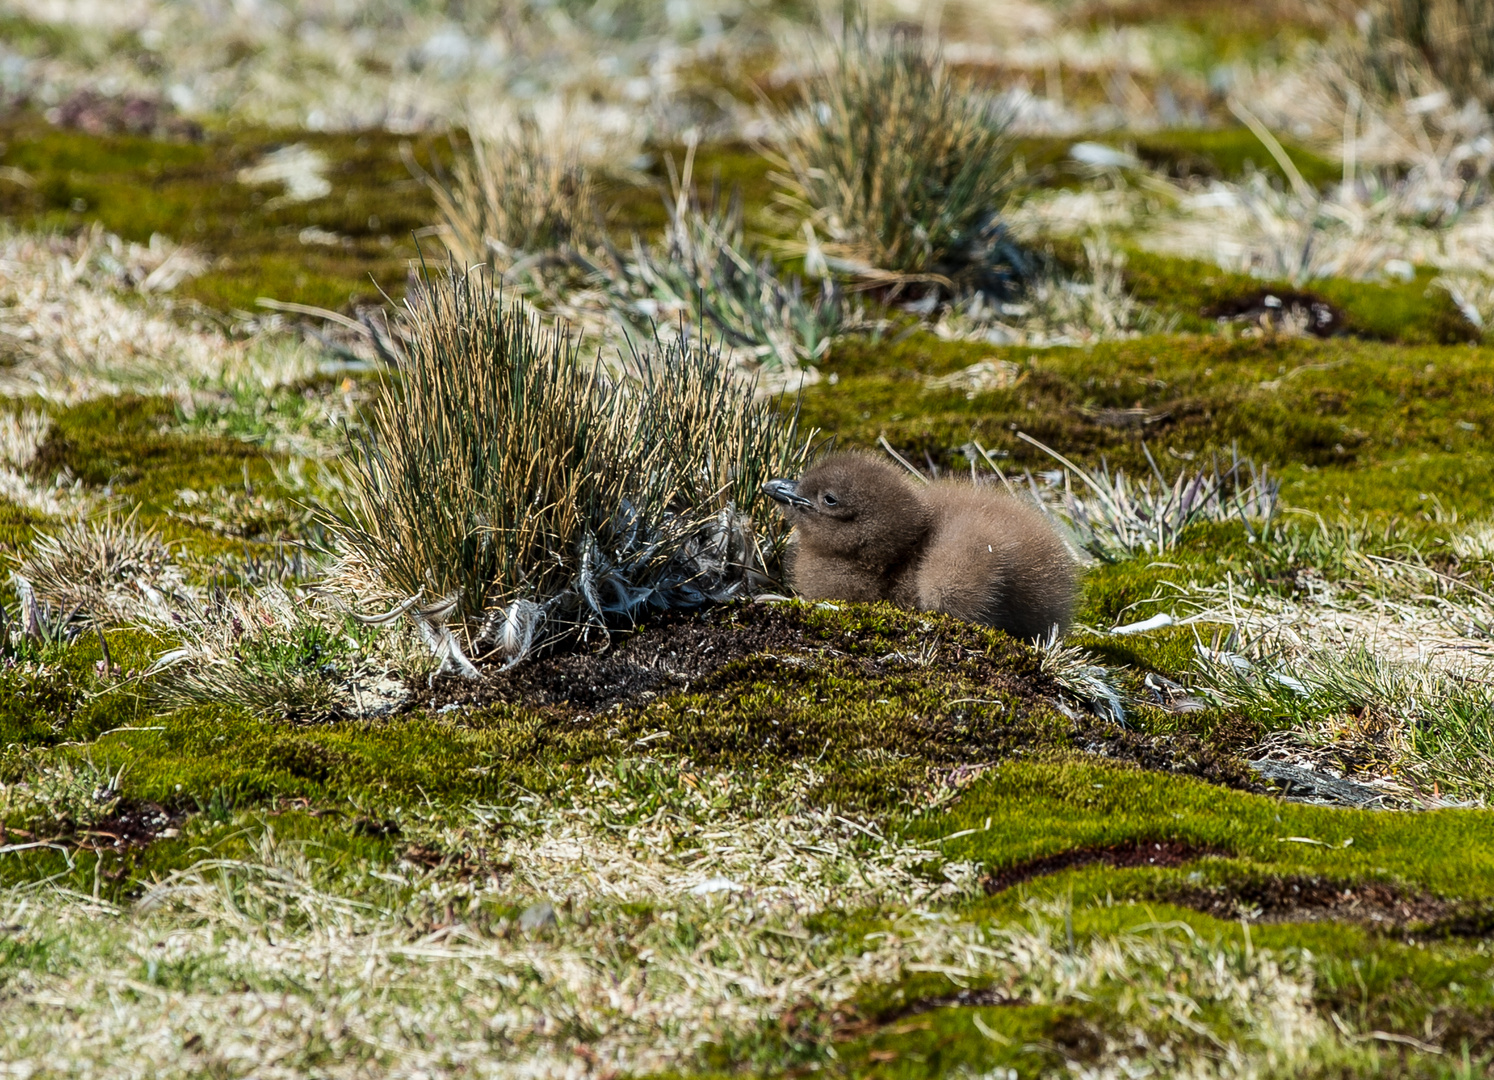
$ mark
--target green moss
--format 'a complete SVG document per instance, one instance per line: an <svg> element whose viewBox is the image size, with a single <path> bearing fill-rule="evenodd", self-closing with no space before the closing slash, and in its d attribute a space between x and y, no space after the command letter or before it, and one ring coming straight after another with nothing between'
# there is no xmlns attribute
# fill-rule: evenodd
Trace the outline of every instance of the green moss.
<svg viewBox="0 0 1494 1080"><path fill-rule="evenodd" d="M943 341L918 333L892 345L850 340L838 346L827 367L837 379L804 390L802 422L836 436L842 446L873 446L882 436L917 462L925 457L964 474L970 466L957 449L975 438L1016 472L1055 468L1050 457L1016 437L1021 430L1092 469L1104 461L1135 476L1150 474L1142 442L1173 471L1234 449L1284 476L1292 504L1339 514L1345 509L1405 513L1429 508L1421 496L1433 484L1442 503L1470 516L1487 510L1490 459L1482 433L1494 429L1494 367L1483 350L1465 346L1408 348L1348 339L1322 341L1247 339L1177 335L1073 349L1032 350ZM959 390L929 390L926 379L995 357L1020 364L1021 376L1012 388L969 395Z"/></svg>
<svg viewBox="0 0 1494 1080"><path fill-rule="evenodd" d="M216 259L212 271L183 285L177 294L218 307L254 311L259 295L343 310L356 302L380 303L379 286L396 296L403 294L407 261L417 253L410 234L435 222L436 208L422 184L412 177L401 156L402 137L380 132L341 134L247 130L215 133L199 144L128 135L97 136L53 128L33 113L14 113L0 121L0 164L26 171L35 186L0 185L0 212L23 225L72 229L93 220L125 238L145 242L156 232L200 247ZM276 204L277 189L252 188L237 182L237 171L290 141L307 144L328 157L332 195L298 204ZM445 144L427 136L413 141L413 154L425 163L450 151ZM301 243L301 231L313 226L344 238L332 246Z"/></svg>
<svg viewBox="0 0 1494 1080"><path fill-rule="evenodd" d="M106 680L100 668L104 653L97 633L85 633L72 645L54 645L41 648L36 667L7 666L0 659L0 747L15 749L52 746L64 741L91 742L108 730L139 723L149 714L139 688L130 684L114 685L114 679ZM117 629L104 632L115 676L143 672L171 643L149 630Z"/></svg>
<svg viewBox="0 0 1494 1080"><path fill-rule="evenodd" d="M1127 249L1126 285L1136 299L1155 306L1159 312L1172 318L1180 331L1209 332L1217 328L1207 312L1223 304L1269 290L1312 293L1338 307L1344 315L1343 332L1356 337L1409 344L1451 344L1477 341L1480 333L1465 320L1446 291L1429 287L1436 271L1424 269L1411 282L1369 283L1337 279L1322 279L1297 285L1282 281L1269 281L1219 269L1211 263ZM1054 247L1061 260L1077 266L1081 256L1075 244L1058 243Z"/></svg>
<svg viewBox="0 0 1494 1080"><path fill-rule="evenodd" d="M1176 129L1137 136L1134 143L1136 154L1147 164L1176 177L1200 177L1213 179L1240 180L1255 170L1271 173L1284 182L1288 179L1275 159L1254 134L1244 127L1192 131ZM1294 144L1287 138L1281 142L1286 155L1308 183L1319 189L1342 180L1342 166Z"/></svg>
<svg viewBox="0 0 1494 1080"><path fill-rule="evenodd" d="M46 516L4 500L0 498L0 566L16 560L29 550L37 532L52 523Z"/></svg>
<svg viewBox="0 0 1494 1080"><path fill-rule="evenodd" d="M1228 791L1195 780L1074 760L1056 763L1005 763L973 783L953 809L910 824L910 835L934 840L970 829L971 833L943 843L948 858L974 859L996 869L1079 847L1112 845L1131 840L1173 840L1222 853L1248 867L1355 879L1376 878L1409 884L1451 897L1494 899L1494 816L1489 811L1451 810L1415 815L1342 810L1281 802L1273 798Z"/></svg>
<svg viewBox="0 0 1494 1080"><path fill-rule="evenodd" d="M140 523L155 528L167 541L184 543L191 553L204 559L276 556L274 542L287 536L300 537L308 528L306 512L296 502L303 493L285 491L276 475L277 458L247 439L180 431L177 407L170 399L128 395L93 399L53 412L54 427L28 468L34 476L45 480L61 473L76 478L95 493L112 495L139 509ZM202 522L187 520L176 498L183 489L228 499L223 517L233 519L225 524L204 514ZM37 516L14 510L14 551L21 553L44 522ZM0 509L0 544L5 542L6 517Z"/></svg>
<svg viewBox="0 0 1494 1080"><path fill-rule="evenodd" d="M0 38L10 50L23 55L55 57L79 54L79 43L77 33L65 23L33 20L19 15L0 15Z"/></svg>
<svg viewBox="0 0 1494 1080"><path fill-rule="evenodd" d="M18 698L7 739L28 747L70 743L66 751L109 769L125 766L127 796L174 805L208 800L216 791L233 805L255 805L293 797L330 805L361 798L385 805L491 799L516 784L533 791L563 786L570 769L601 766L632 755L641 738L652 751L709 765L770 770L799 761L817 760L827 777L820 796L827 801L859 805L896 805L932 762L957 762L1032 743L1067 744L1070 723L1047 707L1034 688L1043 684L1032 652L999 633L880 606L801 610L806 641L832 646L840 656L806 669L758 656L735 662L689 688L641 706L555 724L542 712L505 705L439 717L418 713L393 719L306 727L221 707L201 707L153 717L142 725L139 699L122 692L84 701L99 648L83 640L56 665L60 682L38 682L25 702ZM952 660L934 669L910 663L868 677L866 663L906 648L910 635L936 632ZM169 646L136 637L120 644L115 665L135 665ZM978 697L989 707L970 709L946 703ZM126 726L156 728L101 737L103 732Z"/></svg>
<svg viewBox="0 0 1494 1080"><path fill-rule="evenodd" d="M1073 644L1083 648L1109 666L1125 667L1135 671L1154 672L1176 679L1190 673L1196 666L1196 643L1194 627L1170 627L1161 630L1121 637L1081 634L1073 635Z"/></svg>
<svg viewBox="0 0 1494 1080"><path fill-rule="evenodd" d="M1081 25L1096 31L1108 26L1145 26L1153 33L1173 32L1168 44L1170 67L1180 67L1192 73L1207 74L1225 64L1278 65L1297 55L1306 42L1323 40L1335 28L1335 17L1299 4L1269 1L1231 7L1207 0L1120 0L1110 3L1080 6L1074 14Z"/></svg>

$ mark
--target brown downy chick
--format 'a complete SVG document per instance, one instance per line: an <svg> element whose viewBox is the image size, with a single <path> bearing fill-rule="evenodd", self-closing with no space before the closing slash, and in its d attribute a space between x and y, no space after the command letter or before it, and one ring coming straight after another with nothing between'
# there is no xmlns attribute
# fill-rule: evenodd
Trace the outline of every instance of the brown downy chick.
<svg viewBox="0 0 1494 1080"><path fill-rule="evenodd" d="M763 490L777 501L794 530L785 561L788 577L795 590L806 599L889 600L911 588L911 578L934 516L898 471L872 456L842 452L826 458L809 469L799 481L780 479L767 482Z"/></svg>
<svg viewBox="0 0 1494 1080"><path fill-rule="evenodd" d="M895 468L873 457L855 454L835 454L814 465L798 482L777 479L763 486L795 527L787 565L789 580L799 594L809 599L888 600L906 607L940 612L1005 630L1015 636L1034 640L1069 625L1077 580L1077 567L1059 537L1039 511L1013 498L970 485L944 482L917 489Z"/></svg>

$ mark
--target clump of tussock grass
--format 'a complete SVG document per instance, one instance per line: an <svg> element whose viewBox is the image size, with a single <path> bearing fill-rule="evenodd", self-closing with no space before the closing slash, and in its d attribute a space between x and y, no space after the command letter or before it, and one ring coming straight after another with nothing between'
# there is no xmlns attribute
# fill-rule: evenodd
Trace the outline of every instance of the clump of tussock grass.
<svg viewBox="0 0 1494 1080"><path fill-rule="evenodd" d="M0 824L20 825L32 833L50 836L85 830L111 815L119 805L123 768L111 775L87 759L76 761L65 758L28 762L26 753L5 763L7 772L19 772L24 778L0 783Z"/></svg>
<svg viewBox="0 0 1494 1080"><path fill-rule="evenodd" d="M1126 289L1124 277L1126 257L1103 236L1090 236L1083 241L1085 265L1071 276L1047 260L1033 259L1024 290L1016 300L998 300L978 291L950 305L932 329L945 339L979 339L995 344L1016 344L1038 346L1086 344L1097 341L1124 339L1171 330L1177 319L1161 317L1153 308L1136 300Z"/></svg>
<svg viewBox="0 0 1494 1080"><path fill-rule="evenodd" d="M61 474L46 478L36 476L31 468L37 454L53 430L53 422L45 412L22 408L19 412L0 413L0 499L52 516L66 516L79 510L87 500L78 483Z"/></svg>
<svg viewBox="0 0 1494 1080"><path fill-rule="evenodd" d="M135 524L136 513L118 519L111 510L100 521L70 520L53 531L38 534L33 547L17 568L17 574L41 602L80 616L100 626L136 621L173 622L173 612L195 603L195 592L189 585L174 553L154 529L143 529Z"/></svg>
<svg viewBox="0 0 1494 1080"><path fill-rule="evenodd" d="M1104 562L1118 562L1143 552L1162 553L1174 547L1188 526L1205 521L1240 521L1252 540L1266 535L1278 508L1279 482L1269 476L1269 470L1233 453L1227 466L1216 456L1210 467L1191 473L1184 469L1169 482L1143 444L1153 475L1138 480L1102 464L1098 470L1088 470L1020 431L1018 436L1054 458L1063 468L1055 474L1044 474L1044 484L1030 474L1025 477L1027 487L1040 506L1064 525L1069 536L1083 551ZM1008 482L993 457L976 443L966 452L990 467L1004 483ZM1073 481L1076 476L1083 488L1076 492Z"/></svg>
<svg viewBox="0 0 1494 1080"><path fill-rule="evenodd" d="M411 294L405 309L407 364L369 416L369 435L353 454L347 511L329 523L344 553L337 578L364 597L394 602L412 613L447 662L471 674L460 644L445 627L453 619L468 647L490 647L515 662L543 643L600 632L648 607L690 606L729 598L772 571L783 527L773 518L754 524L763 479L793 472L806 452L795 423L734 376L718 350L688 334L632 357L618 374L585 359L565 330L546 329L516 306L506 309L487 277L453 273L426 278Z"/></svg>
<svg viewBox="0 0 1494 1080"><path fill-rule="evenodd" d="M856 24L846 26L834 60L806 84L801 108L782 118L781 163L787 200L829 237L824 254L888 280L927 281L964 291L975 289L999 296L1012 291L1020 271L1018 256L1000 225L1000 212L1021 178L1013 158L1008 117L991 98L951 71L937 48L911 32L880 33Z"/></svg>
<svg viewBox="0 0 1494 1080"><path fill-rule="evenodd" d="M160 656L146 673L151 697L166 709L200 705L227 705L291 720L318 720L333 716L379 716L404 699L405 693L396 672L399 660L393 635L382 635L337 612L318 605L314 596L273 583L262 588L215 595L210 602L173 621L170 629L180 645Z"/></svg>
<svg viewBox="0 0 1494 1080"><path fill-rule="evenodd" d="M1274 652L1267 641L1244 646L1248 655L1200 649L1202 677L1198 688L1221 705L1239 710L1270 728L1290 731L1290 742L1310 758L1324 751L1365 771L1394 774L1402 787L1423 794L1447 792L1482 802L1494 791L1494 685L1472 672L1452 672L1429 664L1400 661L1359 643L1285 656Z"/></svg>
<svg viewBox="0 0 1494 1080"><path fill-rule="evenodd" d="M1037 643L1041 671L1079 702L1100 716L1119 724L1125 724L1124 704L1111 674L1104 666L1097 663L1082 648L1064 643L1056 630L1048 638ZM1060 702L1060 708L1067 710L1067 706Z"/></svg>
<svg viewBox="0 0 1494 1080"><path fill-rule="evenodd" d="M1424 87L1429 79L1444 86L1461 101L1473 100L1488 108L1494 108L1494 4L1486 0L1379 0L1368 9L1367 32L1363 43L1365 67L1385 91L1404 94L1408 89Z"/></svg>
<svg viewBox="0 0 1494 1080"><path fill-rule="evenodd" d="M564 259L564 253L594 240L599 211L595 201L595 185L591 171L555 131L544 132L533 116L523 116L503 134L488 136L473 132L469 149L455 157L450 177L432 174L420 168L410 156L406 162L434 198L441 217L439 236L453 257L468 267L484 264L517 283Z"/></svg>
<svg viewBox="0 0 1494 1080"><path fill-rule="evenodd" d="M468 267L483 264L549 313L563 315L599 340L618 340L617 326L630 349L657 336L658 326L676 324L711 333L749 362L779 372L821 360L844 321L844 302L835 280L827 279L816 298L807 297L799 278L784 279L771 257L748 246L740 194L725 200L717 189L703 202L692 180L695 142L687 149L682 175L668 159L673 196L664 200L668 221L662 237L650 243L635 235L630 250L619 250L599 225L589 171L541 136L533 122L524 122L516 135L499 145L475 138L471 157L459 157L450 180L421 173L442 211L441 236L452 256Z"/></svg>

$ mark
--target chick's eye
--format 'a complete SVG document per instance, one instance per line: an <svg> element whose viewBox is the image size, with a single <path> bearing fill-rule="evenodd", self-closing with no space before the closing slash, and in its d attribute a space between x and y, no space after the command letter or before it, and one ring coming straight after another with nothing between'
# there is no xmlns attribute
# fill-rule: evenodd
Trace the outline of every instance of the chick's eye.
<svg viewBox="0 0 1494 1080"><path fill-rule="evenodd" d="M827 492L822 495L822 502L828 506L834 506L838 505L838 499L832 494Z"/></svg>

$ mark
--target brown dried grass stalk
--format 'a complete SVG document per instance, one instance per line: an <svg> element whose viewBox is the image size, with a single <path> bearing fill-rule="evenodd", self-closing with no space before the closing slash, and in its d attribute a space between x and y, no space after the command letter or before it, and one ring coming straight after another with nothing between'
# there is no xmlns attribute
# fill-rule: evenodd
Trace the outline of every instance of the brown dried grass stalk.
<svg viewBox="0 0 1494 1080"><path fill-rule="evenodd" d="M571 247L586 236L596 217L593 179L588 169L552 139L547 139L532 118L522 118L512 133L495 139L473 134L469 149L457 154L450 177L424 171L411 158L406 163L432 194L441 216L439 236L452 255L466 266L485 264L504 274L524 260Z"/></svg>
<svg viewBox="0 0 1494 1080"><path fill-rule="evenodd" d="M1494 0L1380 0L1371 9L1367 48L1370 67L1381 83L1396 93L1420 93L1422 77L1429 73L1459 99L1475 99L1486 108L1494 107Z"/></svg>

